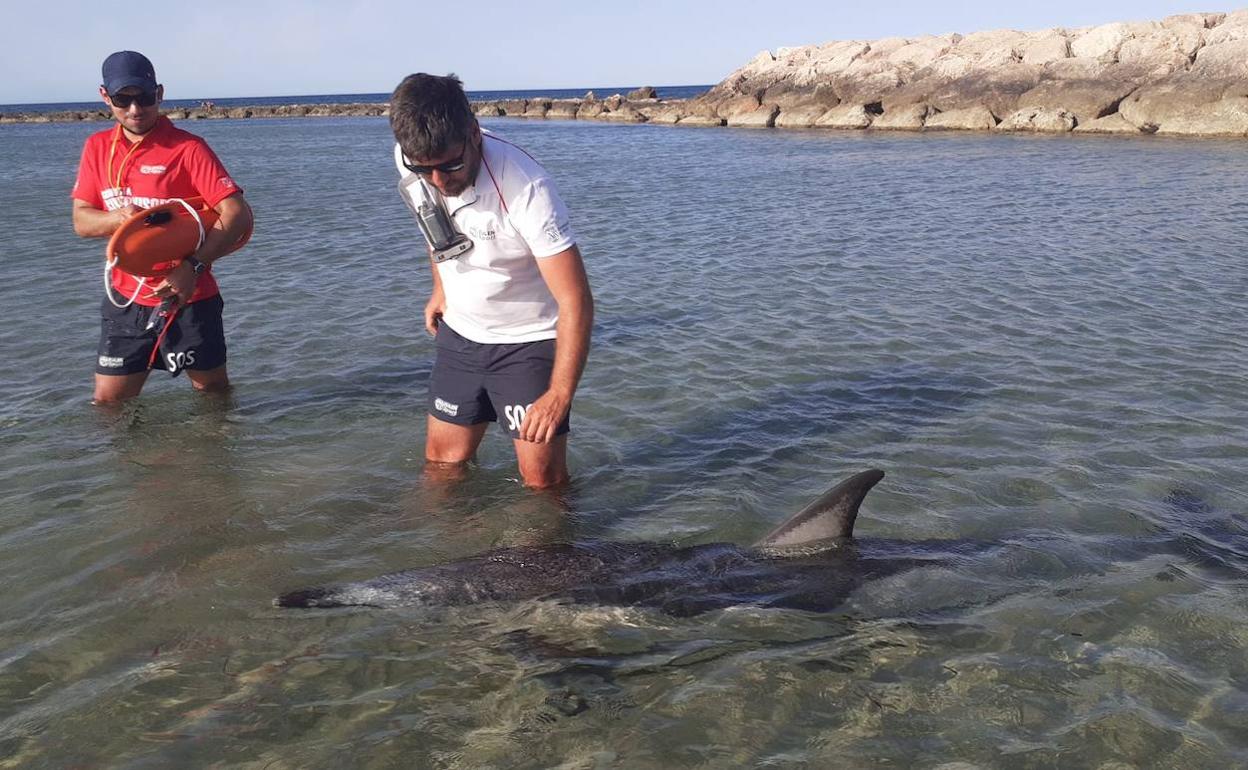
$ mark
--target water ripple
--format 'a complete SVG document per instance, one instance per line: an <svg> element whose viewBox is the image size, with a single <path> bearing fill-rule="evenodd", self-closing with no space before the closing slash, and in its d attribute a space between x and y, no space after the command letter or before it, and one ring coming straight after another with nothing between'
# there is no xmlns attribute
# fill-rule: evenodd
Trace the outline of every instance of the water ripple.
<svg viewBox="0 0 1248 770"><path fill-rule="evenodd" d="M194 762L312 767L785 766L898 765L1226 767L1248 765L1247 538L1242 472L1248 453L1248 282L1240 263L1248 165L1239 142L691 130L567 122L488 121L548 164L570 206L597 298L595 343L574 413L571 463L578 482L562 502L527 494L517 483L510 445L492 430L468 481L448 490L422 479L425 389L434 350L421 321L430 270L395 185L384 119L223 121L197 124L246 189L259 218L253 243L220 265L234 390L226 399L195 398L183 379L154 374L141 401L111 413L88 405L103 245L73 237L65 201L86 126L0 126L3 208L28 225L0 245L4 267L0 431L0 575L7 588L0 642L0 764L174 766ZM942 538L973 544L941 561L865 585L829 616L741 607L684 620L647 611L536 603L435 612L285 614L268 604L278 590L450 560L500 545L574 537L749 542L849 473L868 466L889 472L865 504L858 534L900 558Z"/></svg>

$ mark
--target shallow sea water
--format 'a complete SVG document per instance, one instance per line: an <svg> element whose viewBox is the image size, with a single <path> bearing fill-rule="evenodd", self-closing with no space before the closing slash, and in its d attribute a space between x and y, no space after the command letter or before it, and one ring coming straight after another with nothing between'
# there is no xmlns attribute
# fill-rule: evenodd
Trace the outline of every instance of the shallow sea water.
<svg viewBox="0 0 1248 770"><path fill-rule="evenodd" d="M101 125L0 125L1 303L0 356L0 767L486 768L1125 767L1219 768L1248 765L1248 534L1242 467L1248 458L1248 302L1241 250L1248 214L1248 144L1221 141L727 130L499 120L486 123L542 160L570 205L598 303L594 348L574 410L573 487L561 502L519 486L508 441L492 430L468 480L448 488L423 478L424 394L433 349L420 320L430 275L411 217L396 195L385 121L355 118L196 123L246 190L259 219L253 243L220 265L234 389L226 398L196 397L183 379L155 373L141 399L113 413L89 405L104 244L73 236L67 199L83 138ZM305 612L272 608L278 592L460 558L500 545L574 538L748 543L843 477L869 466L889 474L866 501L857 531L868 542L964 538L997 546L864 585L831 614L743 606L681 619L650 610L535 602L447 609Z"/></svg>

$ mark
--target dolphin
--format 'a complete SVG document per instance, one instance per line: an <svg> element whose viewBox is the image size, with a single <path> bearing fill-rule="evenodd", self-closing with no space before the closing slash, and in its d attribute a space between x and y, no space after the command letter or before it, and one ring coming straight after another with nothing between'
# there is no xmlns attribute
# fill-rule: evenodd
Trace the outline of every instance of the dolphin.
<svg viewBox="0 0 1248 770"><path fill-rule="evenodd" d="M775 528L752 547L718 543L682 547L658 542L587 541L501 548L461 560L389 574L366 581L305 588L280 595L273 603L288 608L442 606L532 600L557 600L580 604L654 607L673 616L689 616L738 604L820 611L835 609L860 584L932 561L899 553L861 553L852 537L860 506L867 493L884 477L884 472L871 468L836 485Z"/></svg>

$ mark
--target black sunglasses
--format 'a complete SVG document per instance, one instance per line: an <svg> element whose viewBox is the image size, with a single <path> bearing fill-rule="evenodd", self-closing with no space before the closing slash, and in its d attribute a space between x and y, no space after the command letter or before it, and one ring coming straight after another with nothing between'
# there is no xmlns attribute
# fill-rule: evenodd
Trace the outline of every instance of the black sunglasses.
<svg viewBox="0 0 1248 770"><path fill-rule="evenodd" d="M110 102L116 107L120 109L128 109L133 103L137 103L141 107L151 107L157 102L157 96L156 92L145 92L136 95L126 94L114 94L109 96Z"/></svg>
<svg viewBox="0 0 1248 770"><path fill-rule="evenodd" d="M403 165L410 171L416 174L424 176L431 176L435 170L445 174L451 174L462 170L465 166L464 158L468 144L466 141L460 154L456 159L439 164L433 165L420 165L409 163L405 154L403 157Z"/></svg>

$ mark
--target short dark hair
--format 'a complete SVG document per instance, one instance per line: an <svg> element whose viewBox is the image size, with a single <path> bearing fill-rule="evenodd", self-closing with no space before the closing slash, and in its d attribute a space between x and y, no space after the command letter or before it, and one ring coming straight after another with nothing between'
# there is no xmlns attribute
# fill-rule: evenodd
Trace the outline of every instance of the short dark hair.
<svg viewBox="0 0 1248 770"><path fill-rule="evenodd" d="M406 157L425 159L442 155L458 144L467 141L476 123L475 115L458 77L452 73L444 77L417 72L406 77L392 93L389 108L389 121L396 140Z"/></svg>

